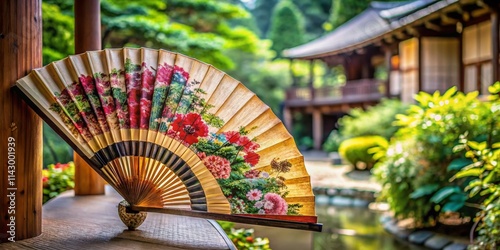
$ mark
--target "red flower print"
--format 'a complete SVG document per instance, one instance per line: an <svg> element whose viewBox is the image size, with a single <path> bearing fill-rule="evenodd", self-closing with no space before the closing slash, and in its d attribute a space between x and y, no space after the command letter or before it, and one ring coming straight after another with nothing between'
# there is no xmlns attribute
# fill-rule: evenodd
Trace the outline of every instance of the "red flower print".
<svg viewBox="0 0 500 250"><path fill-rule="evenodd" d="M140 128L147 129L149 126L149 121L151 110L151 102L154 86L154 75L152 71L147 68L146 63L143 63L144 70L141 76L142 84L142 92L140 102L140 118L141 116L140 124Z"/></svg>
<svg viewBox="0 0 500 250"><path fill-rule="evenodd" d="M216 179L225 179L229 178L231 170L230 162L226 159L218 156L212 155L204 158L203 161L208 170L209 170Z"/></svg>
<svg viewBox="0 0 500 250"><path fill-rule="evenodd" d="M142 98L140 101L140 107L141 115L140 127L141 129L145 129L149 128L149 118L151 111L151 100L146 99Z"/></svg>
<svg viewBox="0 0 500 250"><path fill-rule="evenodd" d="M130 121L130 128L139 128L140 126L139 122L140 118L140 106L139 104L141 96L141 74L137 71L133 71L133 73L125 73L125 83L127 87L129 115Z"/></svg>
<svg viewBox="0 0 500 250"><path fill-rule="evenodd" d="M172 130L179 134L180 139L185 141L186 143L190 145L194 143L198 142L198 137L203 137L208 135L208 126L204 123L199 114L195 113L190 113L186 115L177 114L172 124Z"/></svg>
<svg viewBox="0 0 500 250"><path fill-rule="evenodd" d="M172 118L174 115L171 111L171 109L167 106L165 106L162 112L162 113L161 117L165 119L165 118L168 119Z"/></svg>
<svg viewBox="0 0 500 250"><path fill-rule="evenodd" d="M180 74L185 80L189 79L189 73L184 70L184 68L177 66L176 65L174 69L175 71L175 72Z"/></svg>
<svg viewBox="0 0 500 250"><path fill-rule="evenodd" d="M253 169L248 171L244 174L245 178L251 179L256 178L259 176L260 172L259 170Z"/></svg>
<svg viewBox="0 0 500 250"><path fill-rule="evenodd" d="M197 154L199 158L203 160L205 157L206 159L206 155L205 152L198 152Z"/></svg>
<svg viewBox="0 0 500 250"><path fill-rule="evenodd" d="M79 78L80 81L83 87L85 92L88 93L93 93L94 91L94 86L92 78L92 76L86 76L82 74Z"/></svg>
<svg viewBox="0 0 500 250"><path fill-rule="evenodd" d="M251 165L254 166L259 162L260 156L260 155L254 152L250 151L244 157L245 162L246 162Z"/></svg>
<svg viewBox="0 0 500 250"><path fill-rule="evenodd" d="M157 82L161 85L169 85L170 82L173 74L173 67L169 65L166 63L163 64L165 65L159 65L157 73L157 79L156 77Z"/></svg>
<svg viewBox="0 0 500 250"><path fill-rule="evenodd" d="M243 137L240 137L237 143L240 146L244 147L244 151L246 152L250 152L254 151L260 147L260 145L252 141L247 137L245 136L241 136Z"/></svg>
<svg viewBox="0 0 500 250"><path fill-rule="evenodd" d="M240 137L240 133L236 131L227 131L229 132L225 132L224 134L226 137L227 141L229 141L231 143L237 143L239 141Z"/></svg>

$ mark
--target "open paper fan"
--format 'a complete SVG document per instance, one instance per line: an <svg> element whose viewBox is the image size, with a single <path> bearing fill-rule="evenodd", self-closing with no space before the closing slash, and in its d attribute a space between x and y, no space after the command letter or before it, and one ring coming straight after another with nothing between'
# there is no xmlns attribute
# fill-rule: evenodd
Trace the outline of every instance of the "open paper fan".
<svg viewBox="0 0 500 250"><path fill-rule="evenodd" d="M322 226L316 222L314 196L311 189L310 178L305 168L303 158L283 124L257 96L243 85L223 72L209 65L183 55L163 50L124 48L88 52L63 59L36 70L18 81L14 87L34 110L80 154L130 205L128 211L153 211L265 225L320 231Z"/></svg>

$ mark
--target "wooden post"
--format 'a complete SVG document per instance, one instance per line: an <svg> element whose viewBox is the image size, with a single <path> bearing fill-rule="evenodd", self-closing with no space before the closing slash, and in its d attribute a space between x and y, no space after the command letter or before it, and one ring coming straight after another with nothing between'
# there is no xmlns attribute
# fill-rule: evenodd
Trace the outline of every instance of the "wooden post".
<svg viewBox="0 0 500 250"><path fill-rule="evenodd" d="M293 68L293 63L294 59L293 58L289 60L289 66L290 74L292 82L292 87L297 87L297 80L294 73Z"/></svg>
<svg viewBox="0 0 500 250"><path fill-rule="evenodd" d="M313 100L315 99L314 82L315 81L314 76L314 59L312 59L310 60L309 77L309 84L308 82L310 92L311 94L311 100Z"/></svg>
<svg viewBox="0 0 500 250"><path fill-rule="evenodd" d="M0 25L0 142L0 157L2 161L0 169L0 242L16 241L41 235L42 191L42 142L42 121L18 96L13 94L10 89L16 80L24 76L34 68L42 67L42 33L41 0L2 0L0 4L0 14L2 18Z"/></svg>
<svg viewBox="0 0 500 250"><path fill-rule="evenodd" d="M320 150L322 145L323 127L323 123L322 114L320 110L318 109L314 109L312 115L313 131L313 135L314 149L319 150Z"/></svg>
<svg viewBox="0 0 500 250"><path fill-rule="evenodd" d="M100 0L74 0L75 24L75 53L81 53L92 50L101 50L101 34L100 11ZM104 194L104 187L105 181L76 153L74 154L75 172L75 195L89 195Z"/></svg>
<svg viewBox="0 0 500 250"><path fill-rule="evenodd" d="M393 51L392 46L389 45L384 47L385 56L385 60L387 71L387 79L385 85L385 96L388 98L392 97L391 96L391 80L392 66L392 62L391 62L393 55Z"/></svg>
<svg viewBox="0 0 500 250"><path fill-rule="evenodd" d="M283 118L284 124L287 129L289 133L292 133L293 127L293 115L290 107L286 107L286 105L283 110Z"/></svg>

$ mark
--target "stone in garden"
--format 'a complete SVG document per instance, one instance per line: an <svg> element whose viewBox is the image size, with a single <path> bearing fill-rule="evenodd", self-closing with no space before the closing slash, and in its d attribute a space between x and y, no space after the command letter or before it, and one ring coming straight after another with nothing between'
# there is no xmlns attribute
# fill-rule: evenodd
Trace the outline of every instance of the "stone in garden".
<svg viewBox="0 0 500 250"><path fill-rule="evenodd" d="M348 198L340 196L333 196L330 201L332 205L339 206L351 206L353 202L354 201L350 198Z"/></svg>
<svg viewBox="0 0 500 250"><path fill-rule="evenodd" d="M443 250L466 250L468 246L468 245L461 243L453 243L449 245L444 248Z"/></svg>
<svg viewBox="0 0 500 250"><path fill-rule="evenodd" d="M337 190L333 188L328 188L330 189L326 190L326 194L330 196L333 196L337 194Z"/></svg>
<svg viewBox="0 0 500 250"><path fill-rule="evenodd" d="M344 196L348 196L353 197L357 194L357 191L352 189L343 189L340 191L340 195Z"/></svg>
<svg viewBox="0 0 500 250"><path fill-rule="evenodd" d="M412 243L421 245L424 244L425 241L434 235L432 232L423 230L424 231L418 231L413 233L409 235L408 240Z"/></svg>
<svg viewBox="0 0 500 250"><path fill-rule="evenodd" d="M424 246L428 247L428 248L437 250L442 249L446 246L450 244L452 241L449 239L437 235L430 238L425 242Z"/></svg>
<svg viewBox="0 0 500 250"><path fill-rule="evenodd" d="M315 199L316 204L321 205L327 205L329 202L329 197L325 195L317 195L316 194Z"/></svg>
<svg viewBox="0 0 500 250"><path fill-rule="evenodd" d="M369 201L361 199L354 199L353 202L353 206L358 207L368 207L369 203Z"/></svg>
<svg viewBox="0 0 500 250"><path fill-rule="evenodd" d="M397 226L397 221L393 220L387 222L383 225L384 229L393 235L399 238L404 240L408 238L408 237L412 232L412 231L407 229L401 228Z"/></svg>

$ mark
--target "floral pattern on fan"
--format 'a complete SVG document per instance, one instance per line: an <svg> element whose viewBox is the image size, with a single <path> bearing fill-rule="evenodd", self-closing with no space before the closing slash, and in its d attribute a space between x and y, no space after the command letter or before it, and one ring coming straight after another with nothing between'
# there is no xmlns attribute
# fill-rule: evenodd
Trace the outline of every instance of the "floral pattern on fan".
<svg viewBox="0 0 500 250"><path fill-rule="evenodd" d="M114 68L109 76L100 72L92 76L79 76L79 82L70 85L60 93L54 93L56 102L50 106L53 111L59 113L71 131L80 133L87 142L94 136L116 129L146 129L159 132L178 140L195 152L215 178L231 206L231 212L235 214L258 214L297 215L301 204L288 204L285 199L288 193L283 174L289 172L292 166L291 162L275 159L269 163L271 167L268 172L255 169L260 160L260 156L257 152L260 146L256 141L250 139L246 130L242 128L238 131L228 131L221 133L209 133L210 128L222 128L224 121L209 111L213 107L202 97L206 93L199 87L201 82L189 78L190 74L180 67L163 64L156 69L143 63L138 65L126 60L124 72Z"/></svg>

